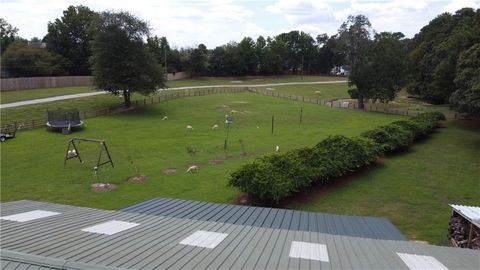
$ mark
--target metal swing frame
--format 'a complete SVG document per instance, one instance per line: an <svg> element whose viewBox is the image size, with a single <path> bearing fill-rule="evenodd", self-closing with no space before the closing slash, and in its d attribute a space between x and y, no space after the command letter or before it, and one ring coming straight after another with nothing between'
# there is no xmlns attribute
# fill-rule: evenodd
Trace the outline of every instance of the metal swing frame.
<svg viewBox="0 0 480 270"><path fill-rule="evenodd" d="M114 164L109 152L105 141L103 140L84 138L70 138L68 142L67 149L65 153L64 165L64 169L66 166L67 160L74 159L74 158L78 159L80 163L84 163L84 162L81 157L76 142L82 142L80 141L98 143L100 144L100 148L96 165L94 168L95 173L97 173L100 167L101 166L110 163L112 167L113 168L114 168ZM102 162L101 163L102 153L105 152L109 160ZM70 150L75 150L75 154L73 155L69 155Z"/></svg>

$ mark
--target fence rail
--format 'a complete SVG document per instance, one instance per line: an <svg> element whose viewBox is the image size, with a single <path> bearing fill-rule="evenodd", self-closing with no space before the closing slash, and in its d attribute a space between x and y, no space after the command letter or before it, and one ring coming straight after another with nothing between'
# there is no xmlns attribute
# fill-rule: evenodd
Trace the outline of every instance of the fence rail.
<svg viewBox="0 0 480 270"><path fill-rule="evenodd" d="M89 111L81 111L80 115L82 119L86 119L106 115L116 114L134 110L149 105L186 97L203 96L213 94L246 92L249 89L240 87L238 88L221 88L201 89L177 91L164 91L157 95L145 98L142 100L138 100L132 101L132 106L128 108L123 106ZM47 119L47 114L45 111L45 117L34 118L22 120L6 123L2 123L1 128L2 130L7 129L13 125L17 129L28 129L46 127Z"/></svg>
<svg viewBox="0 0 480 270"><path fill-rule="evenodd" d="M248 91L254 93L296 101L326 106L333 108L354 109L359 109L357 102L353 101L349 101L320 99L313 98L274 91L266 90L262 90L254 88L249 88ZM408 116L417 116L425 111L411 110L407 108L389 107L389 104L366 104L362 110L362 111L375 112L389 114ZM460 114L456 112L443 112L445 116L448 120L459 119L466 119L465 115Z"/></svg>
<svg viewBox="0 0 480 270"><path fill-rule="evenodd" d="M256 89L256 88L239 87L237 88L218 88L175 91L165 91L157 95L140 100L135 100L130 108L122 107L107 108L103 109L88 111L84 111L80 112L81 118L86 119L106 115L116 114L137 109L149 105L186 97L203 96L212 94L229 93L249 92L307 103L325 106L333 108L358 109L357 102L348 102L348 104L343 101L335 100L318 99L302 96L289 94L273 91ZM382 107L374 104L367 104L362 111L376 112L390 114L409 116L418 116L423 111L415 111L407 109ZM4 129L13 125L18 129L26 129L37 128L46 126L47 118L45 114L45 117L29 119L2 124L1 128ZM462 119L466 117L455 112L445 112L446 119Z"/></svg>

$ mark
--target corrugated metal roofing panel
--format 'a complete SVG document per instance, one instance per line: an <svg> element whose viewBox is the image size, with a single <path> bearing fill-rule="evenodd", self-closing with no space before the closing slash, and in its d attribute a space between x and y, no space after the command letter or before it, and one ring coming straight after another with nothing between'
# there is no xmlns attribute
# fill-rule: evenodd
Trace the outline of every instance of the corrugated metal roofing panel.
<svg viewBox="0 0 480 270"><path fill-rule="evenodd" d="M337 235L306 231L297 231L205 221L200 220L148 215L125 212L116 212L69 206L61 206L53 204L32 202L38 209L47 211L62 208L62 214L35 221L23 223L1 220L2 250L27 253L31 256L41 256L45 258L98 267L145 269L162 268L197 268L201 269L214 268L231 268L282 269L293 268L332 269L345 268L388 269L407 269L406 265L396 254L397 252L430 256L434 257L448 268L478 269L480 265L476 260L480 253L470 250L431 246L405 241L383 240ZM288 257L292 241L305 242L327 245L329 262L320 262ZM182 245L178 243L198 230L210 231L228 234L216 247L212 249ZM119 234L109 235L101 235L82 232L80 229L113 219L141 224ZM15 205L9 203L7 207L2 204L1 209L15 214Z"/></svg>
<svg viewBox="0 0 480 270"><path fill-rule="evenodd" d="M318 232L380 239L407 240L388 220L383 218L337 215L282 209L269 208L245 206L237 206L224 204L202 203L176 199L155 198L119 210L146 214L184 218L231 223L241 225L249 225L261 227Z"/></svg>

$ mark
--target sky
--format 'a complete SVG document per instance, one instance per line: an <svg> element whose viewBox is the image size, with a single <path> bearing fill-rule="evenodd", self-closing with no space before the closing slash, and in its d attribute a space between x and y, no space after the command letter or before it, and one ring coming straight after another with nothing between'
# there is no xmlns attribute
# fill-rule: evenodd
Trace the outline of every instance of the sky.
<svg viewBox="0 0 480 270"><path fill-rule="evenodd" d="M329 0L179 0L82 0L0 0L0 16L19 29L19 36L29 39L36 37L42 38L47 32L47 24L62 16L62 12L70 5L84 5L95 11L127 11L148 22L152 30L152 35L166 36L172 47L191 47L203 43L210 49L234 41L239 42L245 35L255 39L260 35L273 36L294 30L301 30L315 37L319 34L333 35L350 14L354 15L361 14L365 15L370 19L372 26L377 32L386 31L402 32L408 37L412 37L431 20L443 12L454 12L463 7L480 8L480 0L393 0L389 1Z"/></svg>

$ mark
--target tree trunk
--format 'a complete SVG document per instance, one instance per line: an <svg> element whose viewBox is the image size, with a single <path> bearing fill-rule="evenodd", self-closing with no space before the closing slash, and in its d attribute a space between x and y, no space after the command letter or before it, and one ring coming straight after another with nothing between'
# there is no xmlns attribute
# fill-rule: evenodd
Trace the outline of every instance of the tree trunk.
<svg viewBox="0 0 480 270"><path fill-rule="evenodd" d="M131 105L130 94L129 90L123 90L124 102L126 107L130 107Z"/></svg>
<svg viewBox="0 0 480 270"><path fill-rule="evenodd" d="M363 95L359 94L358 97L358 109L364 109L364 99Z"/></svg>

